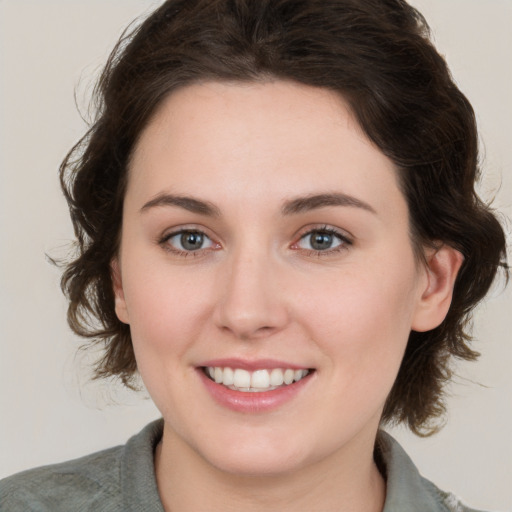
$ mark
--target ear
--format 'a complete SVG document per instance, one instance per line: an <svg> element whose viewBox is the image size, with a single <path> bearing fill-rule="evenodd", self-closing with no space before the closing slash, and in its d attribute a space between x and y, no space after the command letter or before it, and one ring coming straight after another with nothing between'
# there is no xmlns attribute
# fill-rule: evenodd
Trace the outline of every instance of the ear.
<svg viewBox="0 0 512 512"><path fill-rule="evenodd" d="M455 249L448 246L444 245L437 249L427 250L425 267L426 277L426 284L424 288L413 317L412 330L423 332L436 328L441 324L449 310L452 301L453 289L456 277L464 259L461 253Z"/></svg>
<svg viewBox="0 0 512 512"><path fill-rule="evenodd" d="M129 324L129 317L123 289L122 279L119 262L118 258L114 258L111 263L111 273L113 286L113 290L115 295L115 308L116 314L119 320L125 324Z"/></svg>

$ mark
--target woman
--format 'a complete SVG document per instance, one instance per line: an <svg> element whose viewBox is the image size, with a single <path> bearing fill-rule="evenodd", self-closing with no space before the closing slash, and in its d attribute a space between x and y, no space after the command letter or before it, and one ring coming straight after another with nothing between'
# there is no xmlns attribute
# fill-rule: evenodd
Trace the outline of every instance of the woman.
<svg viewBox="0 0 512 512"><path fill-rule="evenodd" d="M76 333L105 342L105 355L97 368L97 376L118 376L129 386L137 369L164 420L149 426L125 447L3 481L2 492L8 511L57 503L62 509L207 510L238 508L245 510L465 510L455 499L421 478L397 443L378 429L385 422L404 422L416 433L432 433L443 410L442 389L449 376L451 358L474 359L465 328L471 311L487 292L505 256L505 239L499 223L474 193L477 164L477 138L472 108L450 78L444 62L426 39L426 27L419 13L399 1L265 2L168 1L113 52L99 84L102 103L97 123L62 164L62 181L81 250L65 271L62 285L70 300L69 321Z"/></svg>

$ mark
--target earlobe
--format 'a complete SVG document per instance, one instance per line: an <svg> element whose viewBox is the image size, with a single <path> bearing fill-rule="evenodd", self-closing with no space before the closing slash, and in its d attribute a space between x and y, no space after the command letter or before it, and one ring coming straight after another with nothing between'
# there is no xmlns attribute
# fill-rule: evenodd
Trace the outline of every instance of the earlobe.
<svg viewBox="0 0 512 512"><path fill-rule="evenodd" d="M412 326L412 330L423 332L436 328L442 323L447 314L451 304L454 285L456 278L464 259L463 255L455 249L449 246L443 245L442 247L431 251L427 254L427 260L425 265L426 277L426 285L420 298L414 316Z"/></svg>
<svg viewBox="0 0 512 512"><path fill-rule="evenodd" d="M119 260L116 258L111 261L111 272L113 289L115 297L115 308L116 314L119 320L125 324L129 324L129 317L123 289L122 278L119 265Z"/></svg>

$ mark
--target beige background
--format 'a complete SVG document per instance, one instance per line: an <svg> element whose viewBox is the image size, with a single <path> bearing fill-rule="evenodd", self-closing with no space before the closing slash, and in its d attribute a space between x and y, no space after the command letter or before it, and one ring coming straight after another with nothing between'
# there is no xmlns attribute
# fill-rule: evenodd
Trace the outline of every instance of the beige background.
<svg viewBox="0 0 512 512"><path fill-rule="evenodd" d="M45 261L45 253L62 257L72 234L66 208L58 186L57 171L60 160L86 128L74 105L73 90L83 112L87 115L87 98L100 67L124 26L135 16L149 11L160 2L147 0L0 0L0 477L34 466L64 460L123 442L158 413L150 401L107 384L88 382L85 354L76 355L77 342L65 324L65 303L58 288L59 272ZM479 363L460 366L456 384L451 388L450 413L447 427L437 436L423 441L401 431L395 432L423 473L444 488L452 490L474 506L495 510L512 510L512 286L504 293L499 291L478 311L475 332L479 340L474 346L483 353ZM477 112L482 135L487 171L481 193L488 199L496 196L494 204L512 219L512 31L512 0L414 0L431 24L439 48L445 53L458 83L471 100Z"/></svg>

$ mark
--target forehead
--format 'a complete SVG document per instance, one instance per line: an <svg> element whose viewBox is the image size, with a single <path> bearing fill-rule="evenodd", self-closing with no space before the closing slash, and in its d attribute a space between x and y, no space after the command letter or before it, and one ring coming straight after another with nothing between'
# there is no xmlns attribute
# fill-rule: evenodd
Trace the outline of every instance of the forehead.
<svg viewBox="0 0 512 512"><path fill-rule="evenodd" d="M281 145L283 150L295 143L295 152L299 151L304 137L310 141L309 147L324 140L326 146L337 135L332 128L349 132L363 143L369 143L342 97L335 92L322 88L312 87L289 81L270 81L266 82L209 82L189 85L173 92L164 100L143 132L135 149L135 156L144 156L147 150L154 151L166 135L173 136L165 141L166 145L172 142L174 147L181 145L181 149L191 149L187 146L195 136L205 152L211 150L210 142L215 145L223 139L232 149L235 144L249 143L253 147L272 139ZM218 153L223 148L216 146L214 152ZM270 156L267 151L261 156ZM338 144L344 142L338 138Z"/></svg>
<svg viewBox="0 0 512 512"><path fill-rule="evenodd" d="M379 207L403 201L397 185L397 174L393 163L367 139L342 98L332 91L283 81L260 83L208 83L191 85L173 93L164 101L142 134L132 157L128 190L146 200L164 191L201 195L209 199L221 201L243 197L246 202L275 199L280 200L316 191L366 195Z"/></svg>

